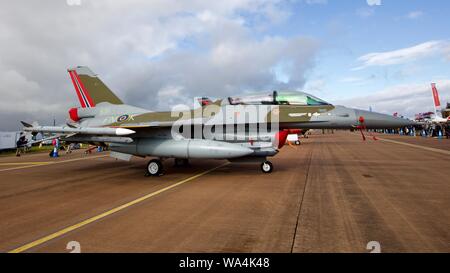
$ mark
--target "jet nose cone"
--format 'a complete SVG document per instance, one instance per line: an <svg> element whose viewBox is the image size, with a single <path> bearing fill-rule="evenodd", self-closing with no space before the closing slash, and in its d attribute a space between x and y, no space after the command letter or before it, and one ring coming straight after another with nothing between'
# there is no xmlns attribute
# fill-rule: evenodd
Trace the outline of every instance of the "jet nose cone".
<svg viewBox="0 0 450 273"><path fill-rule="evenodd" d="M362 110L355 110L356 117L358 118L358 122L360 122L360 119L364 121L364 125L369 129L383 129L398 128L416 125L416 122L408 119L397 117L379 113L366 111Z"/></svg>

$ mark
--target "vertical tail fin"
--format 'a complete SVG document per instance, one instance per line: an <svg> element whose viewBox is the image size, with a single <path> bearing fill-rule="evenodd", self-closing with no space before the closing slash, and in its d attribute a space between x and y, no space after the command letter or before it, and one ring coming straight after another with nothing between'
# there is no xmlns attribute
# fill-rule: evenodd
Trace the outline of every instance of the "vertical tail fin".
<svg viewBox="0 0 450 273"><path fill-rule="evenodd" d="M431 84L433 97L434 101L434 104L435 116L441 117L441 111L440 113L441 107L441 102L440 104L439 94L435 83L433 83Z"/></svg>
<svg viewBox="0 0 450 273"><path fill-rule="evenodd" d="M200 97L202 98L198 98L198 101L201 106L205 106L209 105L213 103L209 98L205 97Z"/></svg>
<svg viewBox="0 0 450 273"><path fill-rule="evenodd" d="M106 102L113 104L124 104L88 67L81 66L77 66L79 67L68 69L68 71L70 76L79 100L82 108L86 108L95 107L97 103Z"/></svg>

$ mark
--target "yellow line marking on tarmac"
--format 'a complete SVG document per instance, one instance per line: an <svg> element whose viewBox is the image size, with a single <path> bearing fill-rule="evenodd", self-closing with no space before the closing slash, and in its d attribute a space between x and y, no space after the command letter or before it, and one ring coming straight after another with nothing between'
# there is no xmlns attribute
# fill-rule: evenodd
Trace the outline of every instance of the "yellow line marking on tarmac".
<svg viewBox="0 0 450 273"><path fill-rule="evenodd" d="M450 151L434 148L424 146L420 145L413 144L397 141L388 139L380 138L379 139L379 140L393 143L407 146L421 149L425 150L439 153L443 154L450 155Z"/></svg>
<svg viewBox="0 0 450 273"><path fill-rule="evenodd" d="M148 199L171 189L191 181L214 171L229 164L231 164L228 162L193 176L178 182L169 186L136 199L120 206L107 211L96 216L90 218L81 222L65 228L52 234L46 236L42 238L29 243L8 252L10 253L19 253L25 251L68 233L75 230L99 220L106 217L125 209L129 207L142 202Z"/></svg>
<svg viewBox="0 0 450 273"><path fill-rule="evenodd" d="M0 166L6 166L23 165L27 165L44 164L49 164L54 163L50 161L48 162L12 162L0 163Z"/></svg>
<svg viewBox="0 0 450 273"><path fill-rule="evenodd" d="M71 159L60 161L49 162L40 164L35 164L31 165L29 164L25 166L22 166L4 169L0 169L0 172L16 170L30 168L44 166L50 165L61 164L65 163L78 161L85 160L100 158L106 157L109 155L99 155L101 156L85 157L81 158Z"/></svg>

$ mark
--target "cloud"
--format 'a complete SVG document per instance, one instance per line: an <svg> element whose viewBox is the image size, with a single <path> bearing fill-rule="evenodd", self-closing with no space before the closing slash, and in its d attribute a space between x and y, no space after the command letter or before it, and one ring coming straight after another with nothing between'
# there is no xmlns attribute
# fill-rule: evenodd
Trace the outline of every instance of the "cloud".
<svg viewBox="0 0 450 273"><path fill-rule="evenodd" d="M364 86L370 84L371 84L375 81L374 80L378 78L377 75L373 74L370 74L370 75L362 77L356 76L352 76L344 77L339 80L340 83L348 84L356 86Z"/></svg>
<svg viewBox="0 0 450 273"><path fill-rule="evenodd" d="M444 48L443 52L444 56L447 61L450 61L450 46L449 46L445 48Z"/></svg>
<svg viewBox="0 0 450 273"><path fill-rule="evenodd" d="M321 4L327 4L328 2L328 0L306 0L305 2L310 5Z"/></svg>
<svg viewBox="0 0 450 273"><path fill-rule="evenodd" d="M305 91L306 89L308 93L315 94L323 92L327 84L327 82L322 77L320 78L311 80L306 82L305 87Z"/></svg>
<svg viewBox="0 0 450 273"><path fill-rule="evenodd" d="M340 82L345 83L357 83L364 82L366 79L358 77L345 77L340 80Z"/></svg>
<svg viewBox="0 0 450 273"><path fill-rule="evenodd" d="M417 19L423 16L425 14L421 11L412 11L406 15L406 18L411 19Z"/></svg>
<svg viewBox="0 0 450 273"><path fill-rule="evenodd" d="M278 24L289 13L284 4L277 0L270 1L256 0L204 1L197 0L189 1L161 0L152 1L136 0L126 1L82 0L80 5L69 5L64 1L13 1L0 10L0 93L2 97L0 104L0 130L18 129L18 119L35 120L48 124L56 115L58 122L64 122L68 108L79 105L65 69L76 65L89 65L112 90L127 103L159 111L178 103L189 103L192 97L203 95L221 97L240 92L288 87L300 88L304 85L306 72L312 68L319 44L316 40L305 37L280 37L257 29L249 21L256 18L270 25ZM277 75L277 66L282 68L283 82Z"/></svg>
<svg viewBox="0 0 450 273"><path fill-rule="evenodd" d="M369 109L370 106L375 111L388 114L392 114L396 112L408 117L414 117L414 115L418 113L432 111L433 109L433 101L431 91L430 83L425 83L421 84L411 84L397 85L375 92L371 95L358 97L337 101L334 103L361 109ZM450 102L450 80L437 80L437 85L442 105L444 106L446 102Z"/></svg>
<svg viewBox="0 0 450 273"><path fill-rule="evenodd" d="M366 7L368 8L360 8L356 10L356 15L362 18L367 18L373 16L375 14L375 10L374 8L370 8Z"/></svg>
<svg viewBox="0 0 450 273"><path fill-rule="evenodd" d="M370 6L378 6L382 5L382 1L380 0L366 0L367 4Z"/></svg>
<svg viewBox="0 0 450 273"><path fill-rule="evenodd" d="M374 66L386 66L391 65L402 64L417 60L434 55L434 54L443 53L448 49L450 45L448 41L439 40L437 41L430 41L411 47L392 51L372 53L367 54L362 56L358 58L358 61L362 63L362 66L352 69L355 70L359 70L367 67Z"/></svg>

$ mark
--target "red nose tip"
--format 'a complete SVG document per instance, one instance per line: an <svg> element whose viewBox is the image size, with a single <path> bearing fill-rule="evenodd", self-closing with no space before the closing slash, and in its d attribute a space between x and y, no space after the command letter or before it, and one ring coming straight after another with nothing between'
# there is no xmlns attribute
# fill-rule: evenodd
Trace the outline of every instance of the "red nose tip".
<svg viewBox="0 0 450 273"><path fill-rule="evenodd" d="M72 109L68 109L70 110L68 111L70 119L76 122L77 121L81 120L80 119L78 115L78 109L76 108L70 108Z"/></svg>
<svg viewBox="0 0 450 273"><path fill-rule="evenodd" d="M362 123L366 122L365 121L364 117L362 116L359 117L359 122Z"/></svg>

